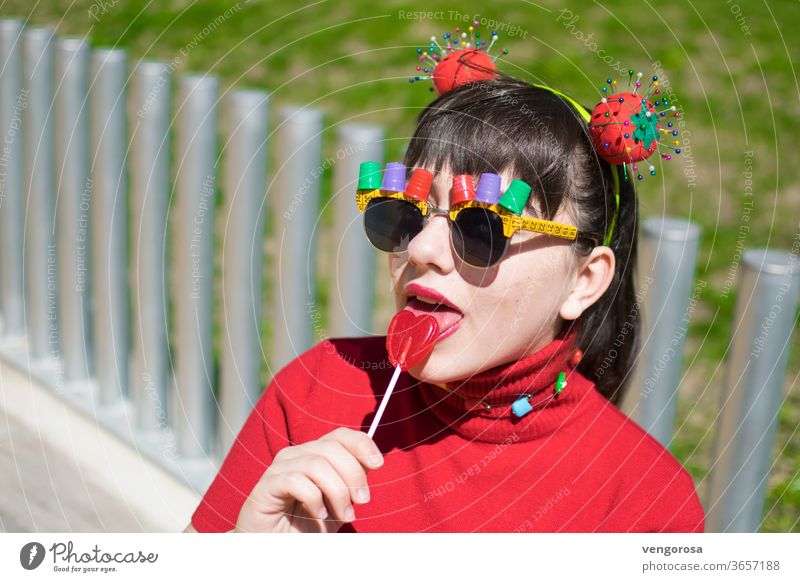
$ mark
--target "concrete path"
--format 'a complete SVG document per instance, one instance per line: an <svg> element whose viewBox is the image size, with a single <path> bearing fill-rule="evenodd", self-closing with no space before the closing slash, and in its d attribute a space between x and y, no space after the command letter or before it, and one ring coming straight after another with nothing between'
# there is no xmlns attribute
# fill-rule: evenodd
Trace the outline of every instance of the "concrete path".
<svg viewBox="0 0 800 582"><path fill-rule="evenodd" d="M11 532L158 532L183 531L200 497L174 477L152 463L52 393L12 367L0 362L0 531Z"/></svg>

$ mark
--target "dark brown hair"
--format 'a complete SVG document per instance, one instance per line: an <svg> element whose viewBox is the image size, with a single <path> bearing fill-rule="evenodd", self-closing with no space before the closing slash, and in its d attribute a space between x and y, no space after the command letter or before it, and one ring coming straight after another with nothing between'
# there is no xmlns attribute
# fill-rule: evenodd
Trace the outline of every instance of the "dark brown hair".
<svg viewBox="0 0 800 582"><path fill-rule="evenodd" d="M437 171L448 165L452 174L510 173L534 187L527 206L533 214L551 220L563 205L569 210L579 230L601 241L609 228L615 209L613 172L618 172L620 187L619 212L610 245L617 260L613 280L604 295L575 321L563 321L562 334L576 327L577 345L585 354L578 368L608 400L618 403L624 392L638 346L639 314L633 285L638 221L636 194L632 183L624 178L620 167L611 165L597 156L590 139L588 125L570 103L552 92L512 77L502 76L495 79L466 83L444 94L428 105L420 115L404 161L408 168L424 165ZM592 251L592 243L578 239L572 247L582 256Z"/></svg>

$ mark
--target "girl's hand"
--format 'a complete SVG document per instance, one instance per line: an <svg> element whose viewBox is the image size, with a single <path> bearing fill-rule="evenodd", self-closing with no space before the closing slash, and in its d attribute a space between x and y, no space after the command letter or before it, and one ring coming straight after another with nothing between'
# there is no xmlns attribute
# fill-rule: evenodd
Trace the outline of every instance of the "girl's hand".
<svg viewBox="0 0 800 582"><path fill-rule="evenodd" d="M279 451L242 506L234 532L336 532L344 522L355 520L353 503L362 504L370 501L366 472L383 465L383 456L374 441L364 432L340 427L316 440L299 445L285 447Z"/></svg>

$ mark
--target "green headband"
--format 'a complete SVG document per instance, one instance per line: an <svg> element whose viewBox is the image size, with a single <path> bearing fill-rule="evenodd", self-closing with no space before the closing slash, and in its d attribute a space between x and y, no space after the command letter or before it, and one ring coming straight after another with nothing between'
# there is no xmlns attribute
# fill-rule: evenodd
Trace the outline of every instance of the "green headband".
<svg viewBox="0 0 800 582"><path fill-rule="evenodd" d="M612 174L614 182L615 194L615 209L609 229L604 238L604 245L609 247L613 233L617 218L619 207L619 198L620 190L618 173L616 167L612 165ZM591 114L582 106L576 101L567 95L551 87L544 85L532 84L535 86L549 91L561 97L570 103L573 107L581 116L588 125L591 119Z"/></svg>

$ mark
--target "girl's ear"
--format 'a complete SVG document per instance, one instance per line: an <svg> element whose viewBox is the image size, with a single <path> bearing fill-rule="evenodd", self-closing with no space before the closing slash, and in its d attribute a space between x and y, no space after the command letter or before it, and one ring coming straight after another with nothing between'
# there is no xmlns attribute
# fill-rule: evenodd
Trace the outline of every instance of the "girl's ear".
<svg viewBox="0 0 800 582"><path fill-rule="evenodd" d="M563 303L560 309L560 316L567 320L576 320L580 315L600 298L610 285L615 271L615 256L612 250L606 246L598 246L593 249L590 254L580 259L573 289Z"/></svg>

